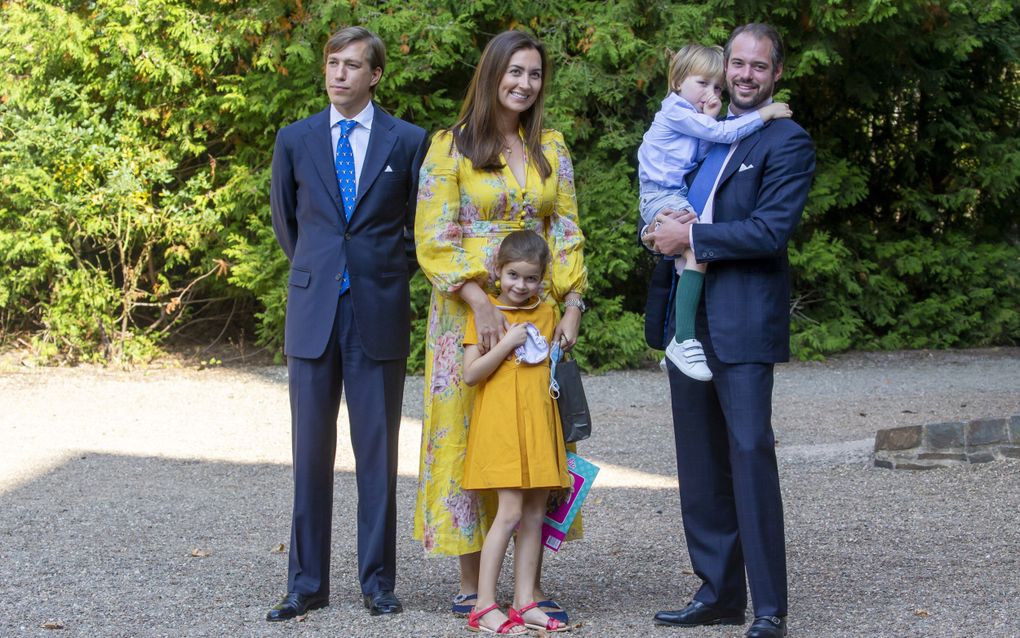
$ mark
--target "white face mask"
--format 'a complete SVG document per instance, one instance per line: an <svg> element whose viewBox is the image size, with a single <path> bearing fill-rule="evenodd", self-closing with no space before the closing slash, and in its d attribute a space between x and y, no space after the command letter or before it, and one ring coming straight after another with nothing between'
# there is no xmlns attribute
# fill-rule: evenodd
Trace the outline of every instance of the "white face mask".
<svg viewBox="0 0 1020 638"><path fill-rule="evenodd" d="M525 324L527 335L525 343L517 347L514 352L516 361L518 363L538 364L545 360L549 353L549 346L547 341L543 336L535 325L529 322Z"/></svg>

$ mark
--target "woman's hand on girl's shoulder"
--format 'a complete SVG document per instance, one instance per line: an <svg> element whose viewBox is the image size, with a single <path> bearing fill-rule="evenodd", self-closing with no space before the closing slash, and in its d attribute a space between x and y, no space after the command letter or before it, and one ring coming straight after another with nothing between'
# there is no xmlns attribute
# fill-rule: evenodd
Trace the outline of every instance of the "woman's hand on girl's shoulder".
<svg viewBox="0 0 1020 638"><path fill-rule="evenodd" d="M487 300L473 309L479 346L483 354L494 347L504 336L509 325L503 313Z"/></svg>
<svg viewBox="0 0 1020 638"><path fill-rule="evenodd" d="M466 283L460 290L460 296L468 305L475 321L476 331L480 352L484 354L498 343L509 326L508 322L503 314L491 302L488 297L476 282L471 281Z"/></svg>

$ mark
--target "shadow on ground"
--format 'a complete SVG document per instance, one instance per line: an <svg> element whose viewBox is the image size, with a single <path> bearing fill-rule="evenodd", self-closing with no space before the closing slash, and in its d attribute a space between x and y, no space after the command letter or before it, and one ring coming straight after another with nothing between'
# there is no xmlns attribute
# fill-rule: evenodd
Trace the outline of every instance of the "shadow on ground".
<svg viewBox="0 0 1020 638"><path fill-rule="evenodd" d="M272 550L289 538L290 469L284 465L231 463L82 453L4 494L0 518L4 611L0 634L43 634L42 622L60 620L68 635L122 636L317 635L341 636L464 635L463 624L444 612L455 583L454 561L427 559L411 538L410 521L415 484L412 478L400 478L399 591L408 611L395 619L371 619L361 606L355 581L353 474L336 474L332 605L301 623L267 624L261 618L285 586L286 555ZM1016 594L1018 479L1020 464L1007 463L973 469L918 473L892 472L861 465L785 466L792 608L798 635L864 635L861 624L889 628L868 635L1006 635L1011 620L997 603ZM696 585L679 532L677 498L674 490L613 488L593 490L587 511L587 537L549 558L547 586L568 605L583 635L673 635L676 631L651 627L653 611L685 602ZM685 630L683 636L736 636L739 628ZM937 629L951 618L955 628L947 633ZM504 577L504 600L510 596Z"/></svg>

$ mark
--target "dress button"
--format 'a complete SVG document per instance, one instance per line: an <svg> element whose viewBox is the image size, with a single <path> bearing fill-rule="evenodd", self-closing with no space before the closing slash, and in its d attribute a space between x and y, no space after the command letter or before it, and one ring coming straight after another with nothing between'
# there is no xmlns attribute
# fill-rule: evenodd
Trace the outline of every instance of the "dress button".
<svg viewBox="0 0 1020 638"><path fill-rule="evenodd" d="M350 240L351 238L351 234L350 232L346 232L344 235L344 239L346 240Z"/></svg>
<svg viewBox="0 0 1020 638"><path fill-rule="evenodd" d="M335 275L335 280L339 281L342 280L342 273L339 273Z"/></svg>

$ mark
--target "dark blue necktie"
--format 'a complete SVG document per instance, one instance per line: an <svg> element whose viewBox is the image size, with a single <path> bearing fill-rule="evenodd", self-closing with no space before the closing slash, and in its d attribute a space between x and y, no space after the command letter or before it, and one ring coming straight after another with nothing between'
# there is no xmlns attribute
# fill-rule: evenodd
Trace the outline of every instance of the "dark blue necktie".
<svg viewBox="0 0 1020 638"><path fill-rule="evenodd" d="M711 147L690 187L687 198L696 214L700 218L704 210L713 187L722 168L731 145L720 143L714 143Z"/></svg>
<svg viewBox="0 0 1020 638"><path fill-rule="evenodd" d="M358 123L353 120L341 120L339 124L340 132L336 148L335 169L344 210L345 218L349 221L354 209L357 191L353 150L349 138L349 134ZM346 293L350 286L348 272L345 267L341 281L340 294Z"/></svg>

